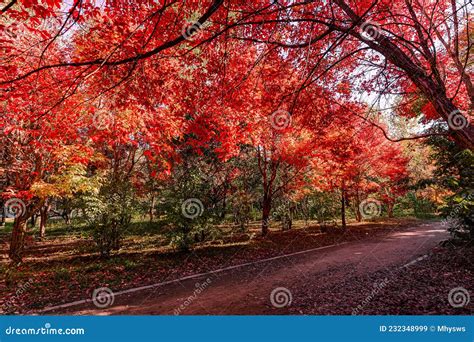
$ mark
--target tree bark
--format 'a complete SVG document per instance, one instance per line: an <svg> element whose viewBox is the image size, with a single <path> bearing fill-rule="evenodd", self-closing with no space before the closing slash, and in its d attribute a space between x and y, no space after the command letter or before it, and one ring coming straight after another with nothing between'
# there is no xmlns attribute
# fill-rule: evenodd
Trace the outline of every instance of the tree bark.
<svg viewBox="0 0 474 342"><path fill-rule="evenodd" d="M69 209L64 209L62 215L61 215L64 220L66 225L70 225L71 223L71 216L70 218L71 210Z"/></svg>
<svg viewBox="0 0 474 342"><path fill-rule="evenodd" d="M40 209L40 222L39 233L40 239L44 239L46 230L46 226L48 217L48 214L50 209L50 205L47 203L42 207Z"/></svg>
<svg viewBox="0 0 474 342"><path fill-rule="evenodd" d="M27 218L23 217L19 217L14 220L14 222L11 239L10 245L9 256L13 262L18 263L22 261L23 254L24 248L24 244L27 228Z"/></svg>
<svg viewBox="0 0 474 342"><path fill-rule="evenodd" d="M271 197L267 195L264 195L264 197L262 207L262 235L265 236L268 234L269 230L269 220L271 208Z"/></svg>
<svg viewBox="0 0 474 342"><path fill-rule="evenodd" d="M0 202L1 207L0 209L1 211L0 226L5 226L6 216L5 208L4 207L3 203Z"/></svg>
<svg viewBox="0 0 474 342"><path fill-rule="evenodd" d="M387 202L387 213L389 218L393 218L394 217L393 208L394 208L394 204L389 202L388 204Z"/></svg>
<svg viewBox="0 0 474 342"><path fill-rule="evenodd" d="M360 196L358 190L355 197L355 213L357 223L362 221L362 215L360 211Z"/></svg>
<svg viewBox="0 0 474 342"><path fill-rule="evenodd" d="M342 225L343 229L346 229L346 224L345 201L346 203L345 196L345 189L343 188L341 188L341 217Z"/></svg>
<svg viewBox="0 0 474 342"><path fill-rule="evenodd" d="M44 204L43 200L39 200L36 202L30 203L25 206L26 211L15 218L12 231L10 243L9 253L9 257L13 262L18 263L22 261L24 250L25 240L27 229L27 225L28 221L33 215L33 213L37 212Z"/></svg>
<svg viewBox="0 0 474 342"><path fill-rule="evenodd" d="M226 214L227 202L227 197L226 195L227 191L225 191L223 198L221 211L220 215L219 215L221 219L224 219Z"/></svg>
<svg viewBox="0 0 474 342"><path fill-rule="evenodd" d="M38 216L35 214L34 213L31 217L30 222L31 227L34 227L32 228L36 227L37 219Z"/></svg>
<svg viewBox="0 0 474 342"><path fill-rule="evenodd" d="M383 34L379 34L375 41L363 39L359 33L355 30L351 30L349 33L365 43L371 48L384 56L390 62L404 71L407 75L432 104L443 120L450 122L452 114L459 111L459 109L448 96L444 84L440 83L440 80L433 79L431 72L427 71L416 63L396 44L396 40L390 38ZM464 126L449 128L449 134L456 144L462 148L474 150L474 126L468 122L468 118L464 117L468 123ZM354 22L360 22L361 19L344 0L334 0L338 5L349 17Z"/></svg>
<svg viewBox="0 0 474 342"><path fill-rule="evenodd" d="M156 202L156 198L154 194L151 199L151 202L149 212L149 221L152 222L154 221L154 211Z"/></svg>
<svg viewBox="0 0 474 342"><path fill-rule="evenodd" d="M296 210L295 206L292 204L290 204L286 209L285 207L285 212L283 213L282 222L282 230L285 231L290 230L292 229L293 217Z"/></svg>

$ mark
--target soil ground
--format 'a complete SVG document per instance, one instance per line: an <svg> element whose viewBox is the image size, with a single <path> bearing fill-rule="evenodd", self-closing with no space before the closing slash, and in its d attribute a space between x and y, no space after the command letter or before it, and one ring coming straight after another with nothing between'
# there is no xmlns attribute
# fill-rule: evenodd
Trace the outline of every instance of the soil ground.
<svg viewBox="0 0 474 342"><path fill-rule="evenodd" d="M444 225L435 221L392 220L387 222L353 225L343 234L337 231L323 233L317 226L304 227L284 232L273 232L265 240L252 233L229 236L225 240L199 246L190 253L180 253L160 250L135 253L126 250L105 261L91 254L76 255L60 254L85 241L78 239L66 240L62 237L35 244L23 265L16 269L16 282L0 289L6 293L4 303L8 303L6 312L14 313L111 315L118 314L346 314L468 314L473 312L472 303L460 308L453 308L448 301L448 293L452 288L461 287L473 292L474 268L469 262L474 254L472 249L439 247L439 243L448 237ZM107 286L115 293L113 305L99 309L90 302L94 289ZM270 295L281 288L285 291L280 298ZM89 300L71 306L70 302ZM38 258L39 250L43 251L44 258ZM54 308L62 303L70 306ZM21 294L14 290L19 288L24 289ZM285 305L274 304L280 299Z"/></svg>

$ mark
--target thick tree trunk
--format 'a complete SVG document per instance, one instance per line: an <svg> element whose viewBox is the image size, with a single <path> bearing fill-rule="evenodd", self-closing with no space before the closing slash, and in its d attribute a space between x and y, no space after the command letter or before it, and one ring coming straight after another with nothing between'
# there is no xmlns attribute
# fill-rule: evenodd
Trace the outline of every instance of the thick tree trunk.
<svg viewBox="0 0 474 342"><path fill-rule="evenodd" d="M12 232L10 245L9 256L12 261L16 263L21 262L23 257L24 245L27 228L27 219L24 217L20 217L15 219Z"/></svg>
<svg viewBox="0 0 474 342"><path fill-rule="evenodd" d="M271 197L265 195L263 200L262 213L262 235L264 236L268 234L269 230L269 221L271 209Z"/></svg>
<svg viewBox="0 0 474 342"><path fill-rule="evenodd" d="M460 112L458 107L454 105L452 100L446 95L446 90L441 86L436 83L413 63L408 62L402 57L390 51L386 53L386 58L392 61L394 64L403 68L411 79L421 91L430 101L438 113L448 124L449 128L448 132L451 137L458 146L467 149L474 150L474 126L469 123L469 118ZM464 119L460 116L464 116Z"/></svg>
<svg viewBox="0 0 474 342"><path fill-rule="evenodd" d="M380 53L389 61L406 72L406 74L433 105L440 116L448 123L453 120L454 113L459 112L459 108L455 106L453 102L448 96L444 84L442 84L431 75L431 71L427 71L406 54L397 44L396 41L383 34L379 34L375 41L363 40L369 46ZM463 148L474 150L474 127L465 116L463 121L468 124L462 124L457 127L451 124L448 132L457 145ZM344 0L335 0L339 7L350 17L353 22L361 22L361 19ZM355 30L349 33L359 38L360 37Z"/></svg>
<svg viewBox="0 0 474 342"><path fill-rule="evenodd" d="M439 87L432 89L428 87L434 87L434 82L430 82L430 80L419 80L417 85L427 96L440 115L449 125L449 134L458 146L467 149L474 150L474 126L469 123L469 118L466 117L466 114L462 114L458 109ZM456 116L460 121L456 123ZM461 120L461 114L465 118Z"/></svg>
<svg viewBox="0 0 474 342"><path fill-rule="evenodd" d="M13 228L11 235L9 254L9 258L15 263L18 263L22 261L23 253L24 253L25 239L27 231L27 224L29 219L42 207L44 203L42 200L39 200L34 203L30 203L25 206L26 210L14 219Z"/></svg>

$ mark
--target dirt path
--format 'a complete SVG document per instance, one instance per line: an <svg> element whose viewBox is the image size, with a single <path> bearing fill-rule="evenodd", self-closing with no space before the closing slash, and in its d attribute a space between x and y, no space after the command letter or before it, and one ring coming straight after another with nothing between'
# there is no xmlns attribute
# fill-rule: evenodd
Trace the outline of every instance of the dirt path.
<svg viewBox="0 0 474 342"><path fill-rule="evenodd" d="M357 275L367 275L382 270L396 270L416 263L418 258L422 257L447 236L445 228L438 223L425 223L409 229L391 233L386 236L366 241L354 242L278 258L220 272L203 275L202 277L184 280L146 290L137 291L115 296L113 306L98 310L92 303L83 304L50 313L107 315L114 314L205 314L284 314L289 312L288 307L278 308L273 305L270 299L272 291L280 286L291 293L292 301L297 302L305 298L298 298L298 293L303 293L302 288L311 284L313 294L317 296L318 288L332 286L336 295L339 283ZM283 295L280 300L289 299Z"/></svg>

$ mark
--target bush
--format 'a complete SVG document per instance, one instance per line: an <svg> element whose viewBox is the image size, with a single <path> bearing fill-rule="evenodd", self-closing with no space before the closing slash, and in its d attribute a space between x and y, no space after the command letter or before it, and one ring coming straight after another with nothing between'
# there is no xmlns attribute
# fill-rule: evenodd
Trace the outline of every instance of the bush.
<svg viewBox="0 0 474 342"><path fill-rule="evenodd" d="M474 241L474 192L465 192L456 194L450 198L448 205L442 210L446 218L446 222L448 225L448 230L451 234L453 238L465 240Z"/></svg>
<svg viewBox="0 0 474 342"><path fill-rule="evenodd" d="M454 238L473 241L474 235L474 174L472 171L474 168L474 152L468 149L461 149L449 139L431 139L436 152L435 156L438 168L436 174L440 182L454 194L447 198L447 205L442 208L442 212L446 218L449 226L448 229Z"/></svg>
<svg viewBox="0 0 474 342"><path fill-rule="evenodd" d="M251 220L252 208L252 200L250 196L243 191L239 191L232 197L232 214L234 223L236 224L241 233L246 231Z"/></svg>
<svg viewBox="0 0 474 342"><path fill-rule="evenodd" d="M333 222L340 217L340 199L338 193L332 193L316 192L310 195L308 199L309 211L309 217L312 219L317 219L318 223L324 225L328 222Z"/></svg>
<svg viewBox="0 0 474 342"><path fill-rule="evenodd" d="M210 207L202 203L200 199L195 198L185 199L176 199L170 198L160 206L161 212L165 214L165 220L169 228L167 234L170 239L170 244L176 249L180 251L189 251L193 244L214 239L219 233L218 229L214 227L214 224L219 221L218 215L217 217Z"/></svg>
<svg viewBox="0 0 474 342"><path fill-rule="evenodd" d="M102 256L109 256L112 251L120 249L122 238L125 230L129 229L134 209L134 195L131 185L126 182L122 183L110 183L102 186L98 194L88 198L86 210L87 220L92 230L92 236Z"/></svg>
<svg viewBox="0 0 474 342"><path fill-rule="evenodd" d="M432 217L436 212L436 206L433 202L428 199L423 197L417 196L416 192L412 191L413 192L408 192L405 196L399 199L396 204L394 210L396 216L407 216L412 212L415 217L423 219Z"/></svg>

